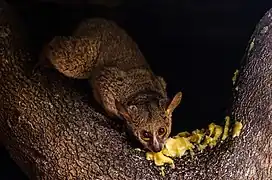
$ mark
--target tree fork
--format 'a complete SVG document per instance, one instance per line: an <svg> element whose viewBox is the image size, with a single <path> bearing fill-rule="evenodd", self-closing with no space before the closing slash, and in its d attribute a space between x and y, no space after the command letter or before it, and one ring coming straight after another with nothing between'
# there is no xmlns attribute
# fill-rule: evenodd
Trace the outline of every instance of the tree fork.
<svg viewBox="0 0 272 180"><path fill-rule="evenodd" d="M64 77L54 71L36 72L33 76L29 76L29 64L33 64L36 60L28 48L27 37L18 21L19 17L14 18L16 13L7 7L0 12L0 97L1 101L0 108L0 138L13 159L22 169L30 179L46 179L50 180L67 179L99 179L103 180L112 179L118 180L141 179L149 180L162 179L204 180L209 179L235 180L254 179L272 179L272 173L272 68L272 9L269 10L261 20L256 28L245 56L245 60L241 66L238 79L235 85L233 104L230 108L233 119L241 121L244 125L241 135L234 139L228 139L211 150L198 154L192 159L186 156L175 161L176 169L166 168L165 178L158 174L159 169L145 159L144 153L133 151L125 135L116 130L116 124L93 109L84 99L88 98L76 89L76 81Z"/></svg>

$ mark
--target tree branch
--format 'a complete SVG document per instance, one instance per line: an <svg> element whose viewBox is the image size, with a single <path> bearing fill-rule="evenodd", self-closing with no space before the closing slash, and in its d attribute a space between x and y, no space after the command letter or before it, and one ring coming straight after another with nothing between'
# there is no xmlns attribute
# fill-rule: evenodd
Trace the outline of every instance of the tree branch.
<svg viewBox="0 0 272 180"><path fill-rule="evenodd" d="M15 161L31 179L99 179L103 180L112 179L143 179L147 180L164 179L159 173L159 169L154 166L152 162L145 160L144 153L134 151L131 147L128 139L115 128L116 124L94 110L85 100L91 97L76 88L79 82L64 77L55 71L44 70L44 72L37 72L34 76L29 76L29 64L33 64L35 60L28 48L26 39L20 24L14 18L14 13L7 8L1 11L0 20L0 98L3 103L0 106L0 134L1 140ZM234 119L241 121L245 125L241 134L237 139L228 139L213 149L196 155L193 159L186 156L175 161L176 169L166 168L166 179L204 180L209 179L241 180L248 179L271 179L272 157L272 83L272 8L261 20L252 37L255 43L250 46L240 72L236 87L232 109Z"/></svg>

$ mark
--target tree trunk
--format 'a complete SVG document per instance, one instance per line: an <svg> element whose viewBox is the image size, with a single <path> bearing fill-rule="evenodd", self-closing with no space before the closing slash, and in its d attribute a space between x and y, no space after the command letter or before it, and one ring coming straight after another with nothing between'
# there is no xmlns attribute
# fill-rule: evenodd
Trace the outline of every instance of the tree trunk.
<svg viewBox="0 0 272 180"><path fill-rule="evenodd" d="M21 25L11 9L7 8L1 11L0 20L0 97L1 101L0 108L0 134L1 140L16 163L20 166L30 179L99 179L103 180L112 179L118 180L125 179L143 179L147 180L162 179L204 180L211 179L233 180L256 179L272 179L272 68L272 9L262 18L253 35L244 61L241 66L240 73L235 88L233 106L229 108L232 112L232 118L241 121L244 125L241 135L235 139L228 139L213 149L198 154L192 158L186 156L175 161L176 169L166 168L166 177L159 175L160 170L151 162L146 160L143 152L138 152L133 150L125 134L120 132L119 127L113 122L94 110L88 102L90 95L77 89L78 82L62 76L55 71L47 70L30 75L30 65L36 61L28 47L27 38Z"/></svg>

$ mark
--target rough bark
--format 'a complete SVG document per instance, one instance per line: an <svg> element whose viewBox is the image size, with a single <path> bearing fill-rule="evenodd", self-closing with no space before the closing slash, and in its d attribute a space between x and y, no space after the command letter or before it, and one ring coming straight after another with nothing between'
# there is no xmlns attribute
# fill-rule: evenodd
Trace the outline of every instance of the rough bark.
<svg viewBox="0 0 272 180"><path fill-rule="evenodd" d="M83 91L78 88L78 82L64 77L55 71L45 70L38 72L31 76L29 75L30 67L36 60L27 47L27 39L19 23L7 13L9 9L1 10L0 21L0 97L1 101L0 108L0 134L1 140L15 161L31 179L99 179L103 180L112 179L120 180L125 179L174 179L197 180L216 179L229 180L262 179L272 179L272 62L272 9L262 18L253 35L254 46L249 48L241 68L237 84L238 90L234 92L234 101L231 109L233 118L242 121L244 127L241 136L235 139L229 139L213 149L197 154L194 158L186 157L176 160L176 169L166 168L166 177L159 176L159 169L154 166L152 162L145 160L144 153L134 151L124 133L120 133L116 124L99 113L94 109L88 100L90 97L87 91Z"/></svg>

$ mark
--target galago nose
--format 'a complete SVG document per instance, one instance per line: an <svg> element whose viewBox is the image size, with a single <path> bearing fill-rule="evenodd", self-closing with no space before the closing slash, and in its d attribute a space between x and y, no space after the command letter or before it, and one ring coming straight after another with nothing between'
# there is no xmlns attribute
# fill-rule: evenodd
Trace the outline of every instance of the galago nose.
<svg viewBox="0 0 272 180"><path fill-rule="evenodd" d="M152 151L155 152L160 152L162 150L163 144L159 142L157 142L159 141L155 138L152 143L151 148Z"/></svg>
<svg viewBox="0 0 272 180"><path fill-rule="evenodd" d="M152 151L158 153L156 152L160 152L162 149L162 145L156 145L158 146L153 146L152 149Z"/></svg>

